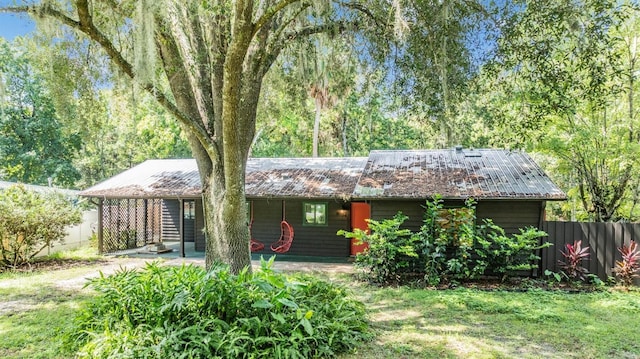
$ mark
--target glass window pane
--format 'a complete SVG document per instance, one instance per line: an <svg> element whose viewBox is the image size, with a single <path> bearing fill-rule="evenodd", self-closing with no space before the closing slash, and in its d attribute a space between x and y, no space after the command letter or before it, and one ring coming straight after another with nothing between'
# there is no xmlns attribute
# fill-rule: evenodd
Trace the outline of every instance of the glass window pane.
<svg viewBox="0 0 640 359"><path fill-rule="evenodd" d="M314 203L308 202L303 204L303 224L308 225L327 225L327 203Z"/></svg>

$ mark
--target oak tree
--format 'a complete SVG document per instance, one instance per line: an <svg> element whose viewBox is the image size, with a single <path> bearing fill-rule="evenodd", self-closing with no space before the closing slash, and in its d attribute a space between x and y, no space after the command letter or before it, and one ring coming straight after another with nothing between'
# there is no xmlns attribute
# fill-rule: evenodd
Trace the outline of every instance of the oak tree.
<svg viewBox="0 0 640 359"><path fill-rule="evenodd" d="M256 110L264 76L283 49L299 39L321 33L378 29L386 30L387 20L399 6L388 9L385 1L327 1L329 6L313 6L316 1L298 0L193 0L156 2L151 0L44 0L40 1L24 1L22 5L6 7L0 11L26 12L38 19L51 20L71 28L88 40L98 44L122 75L129 77L142 89L153 95L179 123L188 140L201 177L206 237L206 266L210 266L216 261L227 263L235 273L250 264L249 239L246 216L244 181L248 154L255 132Z"/></svg>

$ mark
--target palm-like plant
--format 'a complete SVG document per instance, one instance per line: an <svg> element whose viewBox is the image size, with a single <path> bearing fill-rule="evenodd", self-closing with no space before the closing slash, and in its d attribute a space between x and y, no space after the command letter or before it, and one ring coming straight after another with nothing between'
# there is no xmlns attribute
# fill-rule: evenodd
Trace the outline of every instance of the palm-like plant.
<svg viewBox="0 0 640 359"><path fill-rule="evenodd" d="M623 255L621 260L616 261L616 266L614 271L625 287L632 286L634 278L640 277L640 250L637 243L632 240L629 245L625 245L617 249Z"/></svg>
<svg viewBox="0 0 640 359"><path fill-rule="evenodd" d="M585 280L588 273L588 271L582 264L582 260L588 260L590 255L589 250L590 247L582 247L582 241L578 240L572 244L568 242L565 246L565 251L560 250L566 261L558 261L561 268L568 278L574 280Z"/></svg>

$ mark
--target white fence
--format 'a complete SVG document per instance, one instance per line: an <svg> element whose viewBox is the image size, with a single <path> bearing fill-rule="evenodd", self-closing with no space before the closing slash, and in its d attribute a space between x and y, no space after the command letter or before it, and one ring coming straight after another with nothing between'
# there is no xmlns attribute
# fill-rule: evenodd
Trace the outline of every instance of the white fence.
<svg viewBox="0 0 640 359"><path fill-rule="evenodd" d="M88 244L89 239L93 233L97 230L98 220L98 213L97 209L92 211L84 211L82 215L82 221L80 224L68 228L68 233L65 239L62 243L57 242L41 251L37 256L45 256L60 251L74 249Z"/></svg>

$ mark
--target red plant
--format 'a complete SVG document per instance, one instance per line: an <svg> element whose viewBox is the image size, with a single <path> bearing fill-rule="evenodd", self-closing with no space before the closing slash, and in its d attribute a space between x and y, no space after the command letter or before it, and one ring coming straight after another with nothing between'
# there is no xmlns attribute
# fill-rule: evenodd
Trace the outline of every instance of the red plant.
<svg viewBox="0 0 640 359"><path fill-rule="evenodd" d="M588 260L589 254L589 247L583 247L580 239L572 244L568 243L565 246L566 251L560 251L565 258L565 261L558 261L561 268L568 278L574 280L586 280L586 275L588 274L588 270L582 266L582 260Z"/></svg>
<svg viewBox="0 0 640 359"><path fill-rule="evenodd" d="M616 261L616 266L613 270L622 282L624 286L632 286L634 278L640 277L640 250L637 243L632 240L629 245L618 248L618 250L622 256L622 260Z"/></svg>

